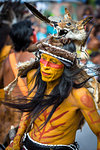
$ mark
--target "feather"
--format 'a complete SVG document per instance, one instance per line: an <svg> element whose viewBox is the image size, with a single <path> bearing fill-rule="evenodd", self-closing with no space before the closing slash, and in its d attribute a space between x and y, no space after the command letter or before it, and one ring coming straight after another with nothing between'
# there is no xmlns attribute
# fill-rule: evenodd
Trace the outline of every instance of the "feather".
<svg viewBox="0 0 100 150"><path fill-rule="evenodd" d="M24 2L28 9L38 18L46 23L50 24L51 25L52 25L51 21L40 13L35 7L26 2Z"/></svg>

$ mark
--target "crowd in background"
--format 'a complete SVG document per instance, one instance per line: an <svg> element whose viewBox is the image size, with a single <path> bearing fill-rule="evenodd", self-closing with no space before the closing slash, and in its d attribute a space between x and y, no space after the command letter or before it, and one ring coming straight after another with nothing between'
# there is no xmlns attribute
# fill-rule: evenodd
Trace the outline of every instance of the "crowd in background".
<svg viewBox="0 0 100 150"><path fill-rule="evenodd" d="M17 23L20 21L26 20L30 20L32 24L31 26L33 30L33 38L32 42L35 43L35 42L47 37L50 34L56 34L56 30L51 26L43 22L37 18L26 8L24 4L16 3L8 3L8 5L6 1L6 5L4 7L3 3L0 3L0 68L1 66L1 65L5 59L11 52L12 48L11 47L13 44L9 36L9 34L13 24ZM63 16L65 12L64 13L64 8L67 7L70 12L73 19L76 20L80 20L86 17L87 16L93 16L92 22L91 20L86 27L86 32L88 33L92 27L94 27L93 28L88 39L86 44L87 46L87 51L89 55L89 58L88 63L91 63L100 65L100 6L96 7L84 5L81 3L65 3L67 2L59 3L53 3L45 2L47 3L40 2L36 2L38 3L32 3L40 12L48 18L50 16ZM5 54L6 55L2 54L5 49L5 45L10 45L10 47L6 47L6 50ZM100 82L100 77L97 77L98 82ZM82 60L82 61L85 65L86 61ZM0 84L0 88L2 88L1 82ZM0 92L0 95L2 98L1 93L3 92Z"/></svg>

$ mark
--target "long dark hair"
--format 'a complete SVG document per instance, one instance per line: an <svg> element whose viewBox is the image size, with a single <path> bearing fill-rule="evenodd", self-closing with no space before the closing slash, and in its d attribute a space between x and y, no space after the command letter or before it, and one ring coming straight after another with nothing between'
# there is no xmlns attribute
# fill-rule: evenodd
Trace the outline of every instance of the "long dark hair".
<svg viewBox="0 0 100 150"><path fill-rule="evenodd" d="M19 22L15 24L14 23L11 29L10 36L13 42L15 49L16 52L23 51L28 47L31 42L30 37L31 36L33 35L33 30L31 26L32 26L32 25L31 21L27 20L24 20Z"/></svg>
<svg viewBox="0 0 100 150"><path fill-rule="evenodd" d="M26 100L26 103L22 103L22 99L19 100L18 103L14 104L15 103L7 103L5 104L11 107L16 108L23 112L29 112L30 115L33 119L34 122L36 118L48 108L48 107L53 106L53 107L49 115L48 116L47 120L41 125L41 127L45 126L52 116L57 107L64 101L64 99L68 97L73 87L78 88L82 87L85 83L87 81L85 81L80 84L76 84L75 81L77 79L77 75L81 72L82 69L77 68L77 66L75 70L75 66L69 68L65 66L64 71L60 79L60 81L54 88L49 95L45 95L45 91L47 86L47 83L42 80L40 71L40 67L38 68L36 73L34 75L32 80L35 80L35 84L33 88L33 89L30 90L29 95L32 93L35 88L37 88L37 91L34 97L28 98L28 103ZM74 72L73 70L74 68ZM25 100L25 97L24 98Z"/></svg>

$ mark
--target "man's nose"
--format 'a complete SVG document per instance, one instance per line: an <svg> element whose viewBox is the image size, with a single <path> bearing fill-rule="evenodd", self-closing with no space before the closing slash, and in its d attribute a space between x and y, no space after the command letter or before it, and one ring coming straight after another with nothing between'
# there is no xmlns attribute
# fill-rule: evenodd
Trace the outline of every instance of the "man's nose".
<svg viewBox="0 0 100 150"><path fill-rule="evenodd" d="M45 67L49 66L49 61L45 61L44 65Z"/></svg>

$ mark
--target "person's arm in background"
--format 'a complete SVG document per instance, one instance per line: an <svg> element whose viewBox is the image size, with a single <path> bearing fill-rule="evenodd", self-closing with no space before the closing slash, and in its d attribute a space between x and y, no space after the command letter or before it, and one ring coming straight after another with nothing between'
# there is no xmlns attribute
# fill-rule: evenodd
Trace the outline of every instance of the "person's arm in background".
<svg viewBox="0 0 100 150"><path fill-rule="evenodd" d="M75 91L74 96L77 102L77 104L86 120L89 126L93 132L97 137L97 150L100 150L100 116L98 112L97 111L95 104L95 102L94 102L92 97L88 90L84 88L80 88L80 90L79 88L77 93L77 90L75 90L76 92Z"/></svg>

